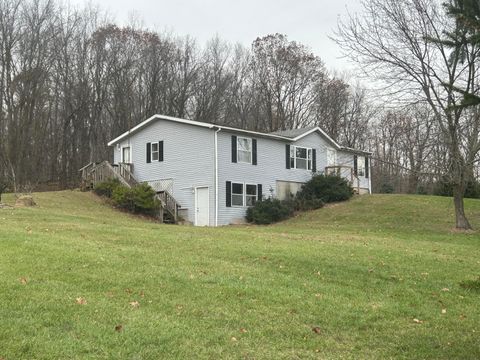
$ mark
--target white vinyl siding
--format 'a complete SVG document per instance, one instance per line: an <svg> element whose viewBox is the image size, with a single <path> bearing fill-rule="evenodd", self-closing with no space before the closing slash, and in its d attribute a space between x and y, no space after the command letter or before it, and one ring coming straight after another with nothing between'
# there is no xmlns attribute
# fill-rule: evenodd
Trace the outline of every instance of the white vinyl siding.
<svg viewBox="0 0 480 360"><path fill-rule="evenodd" d="M215 185L214 156L214 131L201 127L178 123L166 120L158 120L150 124L138 132L133 134L122 142L114 158L117 162L121 162L122 146L131 146L131 161L133 165L133 175L140 182L158 182L164 179L169 179L172 195L180 203L182 216L191 223L195 223L195 189L199 187L208 187L213 190ZM152 139L161 139L170 145L164 147L164 158L169 161L158 161L146 162L146 143L154 144L159 142ZM209 225L213 226L215 222L215 191L209 190Z"/></svg>
<svg viewBox="0 0 480 360"><path fill-rule="evenodd" d="M286 169L285 148L287 144L312 149L317 149L317 156L316 167L319 172L324 171L326 164L326 147L331 146L318 132L308 135L294 143L261 137L257 137L257 149L258 165L254 166L244 163L232 163L231 158L231 137L236 133L223 130L218 133L218 170L219 174L218 215L218 225L224 225L245 222L247 206L226 206L226 193L224 184L228 181L235 182L242 182L248 184L262 184L262 197L266 199L277 196L277 181L290 181L302 184L312 178L312 172L304 169Z"/></svg>

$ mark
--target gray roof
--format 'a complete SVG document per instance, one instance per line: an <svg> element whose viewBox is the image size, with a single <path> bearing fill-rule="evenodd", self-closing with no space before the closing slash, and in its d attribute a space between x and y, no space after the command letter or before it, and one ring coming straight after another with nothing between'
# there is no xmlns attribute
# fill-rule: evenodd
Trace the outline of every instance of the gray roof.
<svg viewBox="0 0 480 360"><path fill-rule="evenodd" d="M275 135L282 136L290 138L295 138L315 128L316 127L312 126L310 127L300 128L296 129L284 130L272 132L271 134Z"/></svg>

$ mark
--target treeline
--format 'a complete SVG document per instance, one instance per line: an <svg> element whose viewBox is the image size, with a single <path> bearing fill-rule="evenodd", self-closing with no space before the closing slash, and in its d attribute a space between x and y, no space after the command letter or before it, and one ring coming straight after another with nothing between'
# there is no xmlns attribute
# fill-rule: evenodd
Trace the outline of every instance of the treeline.
<svg viewBox="0 0 480 360"><path fill-rule="evenodd" d="M0 0L0 175L12 188L35 187L50 182L61 188L78 185L79 169L88 162L111 159L111 150L106 145L109 140L154 114L162 114L267 132L279 130L318 125L343 145L373 151L372 176L375 191L417 192L422 191L431 192L445 171L445 150L438 140L438 126L427 106L419 104L389 111L380 107L364 88L344 77L329 73L320 58L303 45L276 34L257 38L249 48L214 38L202 47L193 38L173 36L134 26L118 27L97 7L74 9L52 0Z"/></svg>
<svg viewBox="0 0 480 360"><path fill-rule="evenodd" d="M50 181L57 182L62 188L78 182L78 169L89 162L110 159L111 153L106 144L109 140L156 113L264 131L270 131L320 124L336 138L344 138L350 146L365 146L363 135L343 117L347 112L353 121L367 123L370 116L363 90L350 88L344 81L328 74L322 61L301 44L289 41L282 35L271 35L255 40L251 48L229 44L215 37L202 48L190 37L175 37L131 26L117 27L98 8L72 9L50 0L0 0L0 7L0 94L0 158L3 174L16 186L33 185Z"/></svg>

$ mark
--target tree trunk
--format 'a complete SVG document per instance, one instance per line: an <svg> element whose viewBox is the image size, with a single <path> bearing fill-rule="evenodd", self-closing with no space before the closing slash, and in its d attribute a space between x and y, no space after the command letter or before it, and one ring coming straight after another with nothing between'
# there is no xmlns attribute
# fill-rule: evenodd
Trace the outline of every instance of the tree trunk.
<svg viewBox="0 0 480 360"><path fill-rule="evenodd" d="M408 193L413 194L417 193L418 188L419 178L418 174L416 171L412 170L409 174L408 181Z"/></svg>
<svg viewBox="0 0 480 360"><path fill-rule="evenodd" d="M456 223L456 229L468 230L472 229L472 228L465 214L464 207L464 186L455 184L453 188L453 196L455 209Z"/></svg>

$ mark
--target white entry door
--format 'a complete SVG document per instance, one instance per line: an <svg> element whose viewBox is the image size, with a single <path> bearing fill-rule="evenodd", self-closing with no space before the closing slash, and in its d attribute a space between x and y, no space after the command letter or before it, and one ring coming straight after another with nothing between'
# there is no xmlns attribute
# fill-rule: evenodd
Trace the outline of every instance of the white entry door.
<svg viewBox="0 0 480 360"><path fill-rule="evenodd" d="M195 226L209 226L209 187L197 187L195 193Z"/></svg>

